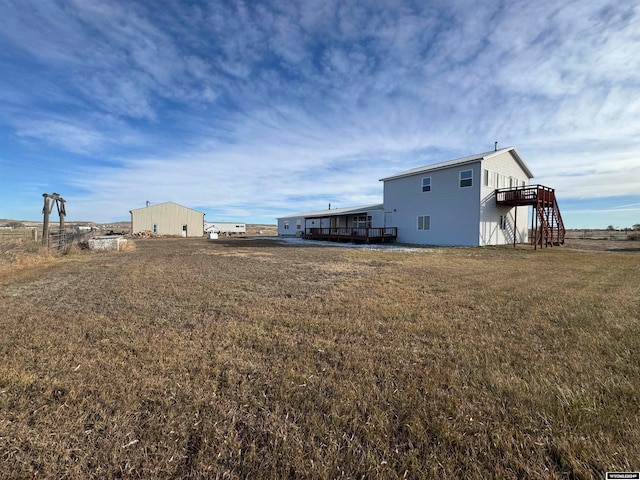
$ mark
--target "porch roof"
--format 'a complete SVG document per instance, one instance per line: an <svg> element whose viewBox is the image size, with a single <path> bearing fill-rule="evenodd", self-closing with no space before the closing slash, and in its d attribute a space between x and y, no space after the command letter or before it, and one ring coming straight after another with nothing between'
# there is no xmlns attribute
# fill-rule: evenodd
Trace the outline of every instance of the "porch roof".
<svg viewBox="0 0 640 480"><path fill-rule="evenodd" d="M369 205L353 207L348 207L315 211L298 213L281 217L277 219L300 218L298 217L311 218L323 218L364 213L374 210L383 210L383 204L375 204L373 205Z"/></svg>

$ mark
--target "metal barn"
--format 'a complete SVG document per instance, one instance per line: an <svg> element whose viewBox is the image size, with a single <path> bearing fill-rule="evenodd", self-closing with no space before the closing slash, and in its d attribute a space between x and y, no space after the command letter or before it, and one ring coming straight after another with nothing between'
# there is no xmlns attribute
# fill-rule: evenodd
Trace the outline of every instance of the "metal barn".
<svg viewBox="0 0 640 480"><path fill-rule="evenodd" d="M204 213L194 210L172 202L165 202L136 209L130 210L131 218L131 231L133 234L144 231L149 231L159 235L190 237L202 237L204 234Z"/></svg>

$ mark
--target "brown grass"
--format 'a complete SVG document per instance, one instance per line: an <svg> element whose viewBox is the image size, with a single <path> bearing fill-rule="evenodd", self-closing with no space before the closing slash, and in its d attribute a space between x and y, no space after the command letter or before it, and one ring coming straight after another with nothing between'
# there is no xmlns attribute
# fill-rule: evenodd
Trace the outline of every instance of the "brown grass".
<svg viewBox="0 0 640 480"><path fill-rule="evenodd" d="M8 269L9 266L19 266L40 264L50 261L55 257L51 250L41 246L41 244L28 239L17 238L19 239L4 239L0 241L0 268Z"/></svg>
<svg viewBox="0 0 640 480"><path fill-rule="evenodd" d="M139 240L135 252L79 256L24 271L17 277L1 272L0 310L0 478L489 478L602 478L607 470L638 470L640 454L640 367L637 353L640 301L638 254L583 252L557 248L534 251L527 248L433 249L422 252L388 252L319 247L287 247L270 241L234 239L216 242L186 239Z"/></svg>

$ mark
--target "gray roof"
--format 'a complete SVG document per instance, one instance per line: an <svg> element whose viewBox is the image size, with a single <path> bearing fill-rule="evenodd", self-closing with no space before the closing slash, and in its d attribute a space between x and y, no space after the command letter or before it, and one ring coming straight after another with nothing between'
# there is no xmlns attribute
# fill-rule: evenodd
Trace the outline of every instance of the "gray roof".
<svg viewBox="0 0 640 480"><path fill-rule="evenodd" d="M361 213L365 213L372 210L383 210L383 204L376 204L372 205L368 205L355 207L348 207L325 210L305 212L279 217L277 219L286 218L305 217L306 218L335 216L340 215L347 215Z"/></svg>
<svg viewBox="0 0 640 480"><path fill-rule="evenodd" d="M386 181L395 179L429 172L478 162L506 152L511 152L516 161L529 178L533 178L533 174L522 159L518 154L514 146L501 149L482 153L468 156L448 161L420 167L405 171L398 174L380 179L380 181Z"/></svg>

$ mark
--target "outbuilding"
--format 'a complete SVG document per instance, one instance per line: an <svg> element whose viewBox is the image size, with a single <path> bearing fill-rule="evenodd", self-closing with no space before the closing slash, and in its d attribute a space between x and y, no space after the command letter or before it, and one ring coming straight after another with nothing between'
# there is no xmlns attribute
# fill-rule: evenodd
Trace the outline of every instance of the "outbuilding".
<svg viewBox="0 0 640 480"><path fill-rule="evenodd" d="M161 235L189 237L202 237L204 234L204 213L195 210L172 202L165 202L136 209L130 210L131 218L131 231L133 234L145 231L150 231L156 234Z"/></svg>
<svg viewBox="0 0 640 480"><path fill-rule="evenodd" d="M210 233L239 234L246 234L246 224L237 222L205 222L204 229L205 232Z"/></svg>

